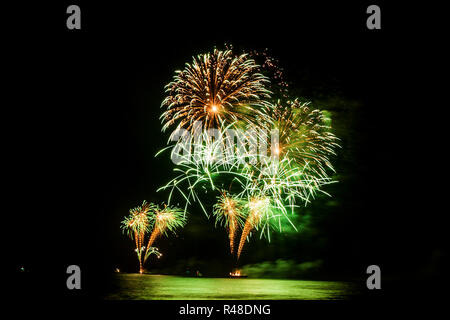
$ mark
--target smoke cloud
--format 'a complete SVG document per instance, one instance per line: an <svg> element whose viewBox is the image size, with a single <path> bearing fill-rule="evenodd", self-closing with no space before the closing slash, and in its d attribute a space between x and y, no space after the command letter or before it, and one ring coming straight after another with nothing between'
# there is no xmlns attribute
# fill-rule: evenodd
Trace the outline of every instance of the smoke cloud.
<svg viewBox="0 0 450 320"><path fill-rule="evenodd" d="M259 263L246 265L241 268L242 274L246 274L250 277L259 278L298 278L314 276L321 268L323 264L322 260L311 261L309 262L297 263L296 261L290 260L279 259L275 261L267 261Z"/></svg>

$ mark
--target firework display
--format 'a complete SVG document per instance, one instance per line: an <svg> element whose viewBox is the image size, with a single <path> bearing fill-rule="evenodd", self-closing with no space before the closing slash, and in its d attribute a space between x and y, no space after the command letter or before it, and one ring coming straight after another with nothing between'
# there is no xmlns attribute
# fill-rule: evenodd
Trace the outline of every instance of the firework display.
<svg viewBox="0 0 450 320"><path fill-rule="evenodd" d="M181 209L164 205L162 209L157 205L150 203L148 203L144 200L142 205L132 209L130 209L129 214L122 222L122 230L128 234L135 241L137 257L139 262L139 270L142 275L144 265L150 255L155 254L158 258L162 255L156 247L152 247L152 244L159 235L167 234L167 230L173 232L178 228L184 226L186 219ZM150 231L151 233L147 247L144 244L145 237Z"/></svg>
<svg viewBox="0 0 450 320"><path fill-rule="evenodd" d="M169 150L173 162L176 176L157 191L169 190L168 201L169 206L176 191L184 202L184 213L193 202L197 202L208 217L212 213L216 219L216 224L225 227L228 233L231 254L235 254L235 238L241 233L236 255L239 259L246 241L254 231L258 231L270 240L270 231L275 228L282 232L282 220L287 221L297 230L290 218L299 210L301 204L306 205L320 192L329 195L322 187L335 181L328 175L335 172L329 158L335 154L338 138L332 133L327 119L322 111L311 108L309 103L289 96L288 87L277 61L271 58L266 52L237 55L229 48L223 51L216 49L209 53L199 55L181 71L177 71L173 81L166 86L167 96L161 105L165 109L161 117L163 123L162 132L172 126L174 130L170 136L169 145L158 153ZM209 192L217 195L217 203L211 207L204 204L201 195ZM163 232L165 227L154 227L147 248L151 246L156 237ZM263 57L262 65L255 64L256 57Z"/></svg>
<svg viewBox="0 0 450 320"><path fill-rule="evenodd" d="M178 71L173 81L166 86L167 96L162 105L168 109L161 115L165 122L163 131L176 122L179 128L190 129L195 121L203 121L205 128L219 127L223 122L229 122L241 121L247 123L252 123L257 110L264 106L270 93L265 86L269 81L266 77L257 72L258 66L246 53L238 56L233 54L231 50L221 51L216 49L211 53L200 55L194 58L192 64L187 64L184 70Z"/></svg>
<svg viewBox="0 0 450 320"><path fill-rule="evenodd" d="M278 140L275 145L271 146L271 151L281 158L287 158L295 160L296 165L311 173L311 176L322 177L327 177L327 168L334 171L328 156L335 154L334 149L338 147L337 138L334 134L329 131L324 114L319 110L310 108L308 103L302 103L297 98L292 101L282 102L279 100L265 111L264 115L267 119L265 123L278 133Z"/></svg>
<svg viewBox="0 0 450 320"><path fill-rule="evenodd" d="M220 2L122 2L118 4L84 1L63 2L55 6L34 1L32 6L17 2L17 7L4 9L4 17L12 19L5 27L6 76L3 113L5 132L4 153L5 216L17 215L17 227L6 227L2 264L12 285L4 293L20 303L13 316L27 309L27 299L39 305L72 303L81 311L98 303L119 317L117 303L127 317L157 317L202 320L227 317L289 320L288 316L307 317L304 301L333 301L329 308L308 307L312 317L344 311L340 304L348 306L355 315L355 304L375 312L391 304L407 311L398 300L405 297L439 306L445 298L445 224L439 221L445 214L445 190L433 181L445 181L445 156L435 152L446 146L444 114L445 100L432 98L445 92L445 83L433 73L444 73L444 37L436 36L441 8L399 4L397 9L394 1L352 2ZM429 163L425 184L420 176L423 163Z"/></svg>

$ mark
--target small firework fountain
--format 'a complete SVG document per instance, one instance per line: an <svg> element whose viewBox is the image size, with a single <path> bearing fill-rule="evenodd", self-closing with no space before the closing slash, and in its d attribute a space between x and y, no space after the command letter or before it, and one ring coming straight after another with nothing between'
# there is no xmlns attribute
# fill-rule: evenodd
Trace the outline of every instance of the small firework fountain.
<svg viewBox="0 0 450 320"><path fill-rule="evenodd" d="M214 206L214 210L213 213L216 217L216 224L219 223L226 227L228 231L229 237L230 251L232 255L234 252L234 244L237 230L242 223L242 219L243 217L241 207L243 206L243 202L240 198L233 196L229 196L224 190Z"/></svg>
<svg viewBox="0 0 450 320"><path fill-rule="evenodd" d="M130 210L129 214L122 222L122 228L135 242L136 247L135 251L139 262L139 271L142 275L144 271L144 266L149 256L153 254L160 258L162 255L157 248L152 246L156 239L162 235L167 235L167 231L175 232L176 229L185 225L186 219L182 210L178 208L165 205L162 209L160 206L150 203L148 203L144 200L142 205ZM144 244L145 236L150 233L149 241L146 247Z"/></svg>

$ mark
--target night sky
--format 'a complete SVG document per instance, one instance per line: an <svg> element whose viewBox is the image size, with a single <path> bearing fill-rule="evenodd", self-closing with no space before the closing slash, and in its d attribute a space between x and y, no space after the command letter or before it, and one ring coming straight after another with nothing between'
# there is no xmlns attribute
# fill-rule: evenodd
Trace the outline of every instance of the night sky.
<svg viewBox="0 0 450 320"><path fill-rule="evenodd" d="M396 19L405 9L383 6L382 30L370 31L365 26L367 3L352 6L326 4L270 7L259 2L252 5L230 4L230 9L169 4L162 7L118 4L93 5L82 1L82 31L70 31L65 28L65 3L46 8L45 18L37 14L43 7L12 11L14 33L8 35L6 100L4 108L5 172L4 230L9 232L5 244L12 257L6 261L13 271L23 265L33 272L47 277L33 277L35 283L64 292L66 265L79 264L85 275L89 295L108 281L106 274L116 267L132 272L138 268L132 242L120 231L120 222L130 209L143 201L162 202L167 198L155 190L171 179L173 166L167 156L153 157L167 140L167 134L161 134L160 105L164 97L164 87L192 56L229 43L240 50L268 49L284 70L293 95L312 101L313 106L331 111L333 127L343 146L333 160L340 183L326 188L334 198L320 197L304 212L304 232L275 234L271 243L254 237L246 245L239 266L283 259L298 263L321 260L323 264L320 273L311 276L321 279L352 279L365 277L365 268L371 264L378 264L386 276L404 281L408 278L427 279L441 275L443 227L437 220L441 213L430 194L429 166L440 166L429 158L433 134L426 127L428 97L421 83L436 67L430 59L428 67L421 64L429 38L418 29L408 29ZM152 259L148 267L164 272L176 272L188 266L210 276L225 275L233 265L224 228L215 228L213 219L208 220L198 207L192 206L186 227L175 236L160 239L157 244L165 257L159 260Z"/></svg>

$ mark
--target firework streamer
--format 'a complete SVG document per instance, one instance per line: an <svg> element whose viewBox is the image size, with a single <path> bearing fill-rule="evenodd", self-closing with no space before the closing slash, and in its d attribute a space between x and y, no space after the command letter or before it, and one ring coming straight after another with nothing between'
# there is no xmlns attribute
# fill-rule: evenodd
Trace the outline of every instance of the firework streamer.
<svg viewBox="0 0 450 320"><path fill-rule="evenodd" d="M243 206L243 201L238 197L231 195L229 195L226 191L222 191L221 195L218 198L218 202L214 206L213 214L216 216L216 225L218 223L222 225L227 229L229 237L230 251L232 255L234 252L234 244L237 231L240 226L242 226L243 212L242 214Z"/></svg>

